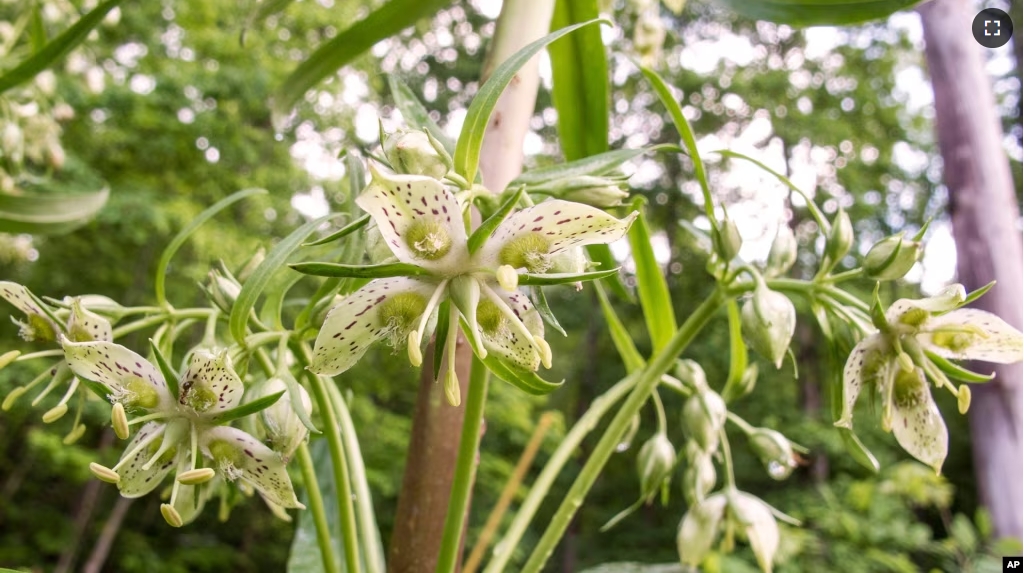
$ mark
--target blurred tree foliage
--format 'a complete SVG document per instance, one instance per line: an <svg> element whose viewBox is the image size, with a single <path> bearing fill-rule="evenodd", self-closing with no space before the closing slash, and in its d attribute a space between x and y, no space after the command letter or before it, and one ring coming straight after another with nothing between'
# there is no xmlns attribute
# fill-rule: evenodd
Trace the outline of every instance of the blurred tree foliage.
<svg viewBox="0 0 1024 573"><path fill-rule="evenodd" d="M102 293L132 304L149 303L156 256L171 237L200 210L237 189L262 186L271 194L240 203L202 229L175 260L169 284L173 304L185 307L202 295L196 284L218 258L234 268L303 219L293 206L341 207L348 192L335 155L347 148L369 148L376 140L378 113L389 130L400 125L382 73L397 73L423 98L442 126L455 127L476 89L482 54L494 26L476 2L461 3L385 42L306 96L283 133L274 133L267 105L268 94L306 54L367 11L367 4L326 0L290 3L285 10L259 21L233 0L136 3L70 58L57 75L59 95L76 110L61 136L67 152L109 182L112 198L97 220L69 235L33 239L31 256L0 258L0 275L42 293ZM782 26L749 22L699 2L690 2L681 16L661 15L669 30L662 68L684 98L685 110L707 149L763 150L804 188L814 189L829 216L843 206L857 222L862 252L877 238L940 216L945 200L937 169L927 103L919 106L898 80L922 66L921 45L905 15L886 23L836 31L831 41ZM906 459L891 439L865 420L857 429L884 466L876 477L848 459L828 415L828 378L838 367L816 349L817 327L807 319L796 337L801 382L761 361L760 399L736 405L744 418L782 432L812 451L788 482L774 482L736 434L737 479L743 487L804 522L804 528L785 528L778 571L990 571L994 554L1020 552L995 545L974 495L966 424L949 401L939 403L951 428L951 449L942 479ZM38 420L46 401L34 413L6 412L0 421L0 565L51 571L60 560L82 566L116 503L114 488L92 487L86 467L98 445L105 461L115 458L99 408L86 410L92 430L70 448ZM550 339L557 359L553 377L571 381L547 402L493 384L467 542L471 546L544 408L558 408L565 421L546 438L542 460L586 404L625 373L596 311L593 293L552 288L548 299L570 337ZM184 530L171 530L159 516L157 498L134 501L105 564L109 571L281 571L287 560L294 525L278 521L255 500L235 510L224 527L213 510ZM571 572L609 562L675 562L675 528L686 507L676 486L667 508L649 506L604 535L597 529L637 495L633 445L605 470L548 569ZM338 380L349 393L384 541L390 533L415 398L415 372L383 348ZM701 219L698 191L685 156L667 154L635 160L634 190L649 198L678 317L685 317L709 286L698 240L677 222ZM816 233L799 200L790 204L778 182L763 174L751 175L735 163L713 163L713 186L732 214L749 222L740 229L749 245L773 235L778 224L791 224L806 244ZM676 141L669 122L625 55L612 54L612 147L630 147ZM713 387L720 387L728 369L724 320L694 343L686 355L701 362ZM529 164L557 162L556 118L545 90L532 123ZM611 44L628 50L637 14L632 4L614 6L619 24ZM637 307L618 301L616 307L643 353L651 351ZM571 470L559 480L535 522L543 525L571 481ZM679 397L665 394L671 436L680 444ZM0 373L0 394L6 394L28 370L13 366ZM743 552L720 560L720 571L741 571L753 559ZM0 331L0 348L19 348L13 327ZM640 444L654 429L650 410L633 444ZM917 287L903 284L882 296L892 299ZM1019 103L1019 82L1001 92ZM530 531L523 540L530 547L540 532ZM798 274L816 264L802 259ZM600 571L632 571L623 565Z"/></svg>

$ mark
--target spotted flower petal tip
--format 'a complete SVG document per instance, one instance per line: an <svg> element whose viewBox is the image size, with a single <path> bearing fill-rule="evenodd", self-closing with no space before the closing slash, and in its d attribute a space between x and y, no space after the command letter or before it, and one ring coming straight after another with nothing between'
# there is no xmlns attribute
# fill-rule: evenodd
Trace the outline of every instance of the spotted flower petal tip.
<svg viewBox="0 0 1024 573"><path fill-rule="evenodd" d="M68 366L78 376L101 384L111 391L111 400L122 403L126 408L137 408L145 410L168 409L174 402L163 376L156 367L141 356L125 347L115 343L102 341L82 342L75 342L63 337L60 340Z"/></svg>
<svg viewBox="0 0 1024 573"><path fill-rule="evenodd" d="M213 459L216 466L229 481L239 480L253 487L270 501L286 508L300 508L304 507L296 497L284 463L280 455L249 434L239 429L228 427L215 427L204 433L200 446L209 457Z"/></svg>

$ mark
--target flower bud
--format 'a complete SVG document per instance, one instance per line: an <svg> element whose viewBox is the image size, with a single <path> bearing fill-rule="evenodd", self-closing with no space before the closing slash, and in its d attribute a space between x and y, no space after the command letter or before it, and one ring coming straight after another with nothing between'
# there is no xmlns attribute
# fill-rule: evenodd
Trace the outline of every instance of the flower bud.
<svg viewBox="0 0 1024 573"><path fill-rule="evenodd" d="M776 236L771 246L766 264L765 275L770 277L784 275L793 265L797 258L797 249L798 245L795 235L787 224L780 225Z"/></svg>
<svg viewBox="0 0 1024 573"><path fill-rule="evenodd" d="M452 164L452 160L440 146L435 147L428 133L420 131L399 131L386 138L383 144L384 153L397 173L428 176L440 180L447 174Z"/></svg>
<svg viewBox="0 0 1024 573"><path fill-rule="evenodd" d="M688 437L694 440L704 452L709 452L715 450L718 444L719 433L725 424L727 413L726 406L720 395L713 391L707 390L698 393L688 398L683 407L682 416L683 427Z"/></svg>
<svg viewBox="0 0 1024 573"><path fill-rule="evenodd" d="M677 547L681 563L695 568L701 564L710 551L715 540L718 536L725 514L727 499L724 494L718 493L691 507L686 513L681 521L677 535Z"/></svg>
<svg viewBox="0 0 1024 573"><path fill-rule="evenodd" d="M881 240L872 246L865 258L863 266L866 276L871 279L881 281L898 279L906 275L916 262L921 253L921 243L904 239L901 235L892 235Z"/></svg>
<svg viewBox="0 0 1024 573"><path fill-rule="evenodd" d="M737 226L732 219L726 217L720 222L718 230L713 229L712 234L716 249L718 254L724 262L728 262L737 256L742 246L742 239Z"/></svg>
<svg viewBox="0 0 1024 573"><path fill-rule="evenodd" d="M776 480L782 480L790 476L796 466L791 444L787 438L779 432L765 428L757 428L749 436L751 448L765 467L770 477Z"/></svg>
<svg viewBox="0 0 1024 573"><path fill-rule="evenodd" d="M664 432L658 432L644 443L637 456L637 470L641 487L641 496L650 502L657 493L670 479L672 470L676 461L676 454L673 446Z"/></svg>
<svg viewBox="0 0 1024 573"><path fill-rule="evenodd" d="M752 392L756 384L759 372L758 363L750 362L737 382L726 385L722 392L723 399L727 402L731 402L744 396Z"/></svg>
<svg viewBox="0 0 1024 573"><path fill-rule="evenodd" d="M695 361L688 359L677 360L675 371L675 376L690 388L700 392L705 391L708 387L705 374L701 366Z"/></svg>
<svg viewBox="0 0 1024 573"><path fill-rule="evenodd" d="M795 330L796 314L793 304L786 296L760 285L755 291L753 297L745 302L741 310L741 324L743 335L752 348L780 368Z"/></svg>
<svg viewBox="0 0 1024 573"><path fill-rule="evenodd" d="M12 162L18 164L23 160L24 154L24 138L23 133L17 124L11 122L7 122L0 131L0 151Z"/></svg>
<svg viewBox="0 0 1024 573"><path fill-rule="evenodd" d="M779 544L779 533L777 523L768 506L761 500L751 495L741 492L737 492L728 498L728 518L732 525L736 527L741 537L748 541L762 571L770 572L772 568L772 563Z"/></svg>
<svg viewBox="0 0 1024 573"><path fill-rule="evenodd" d="M711 453L703 451L694 440L688 440L686 448L687 465L683 473L683 494L688 504L693 505L701 502L714 487L716 483L717 477Z"/></svg>
<svg viewBox="0 0 1024 573"><path fill-rule="evenodd" d="M266 432L266 439L271 448L281 454L282 458L287 461L307 437L308 431L293 408L292 402L286 392L273 404L260 412L260 420ZM275 394L282 391L286 391L288 387L284 381L278 378L272 378L265 383L260 395L265 396ZM312 412L312 404L309 395L301 385L295 385L300 395L302 406L308 416Z"/></svg>
<svg viewBox="0 0 1024 573"><path fill-rule="evenodd" d="M599 208L607 208L620 206L629 193L622 188L625 183L626 177L611 177L587 175L579 175L554 180L541 185L528 187L528 191L548 194L555 198L589 205Z"/></svg>
<svg viewBox="0 0 1024 573"><path fill-rule="evenodd" d="M265 259L266 253L266 249L261 246L245 264L237 274L237 279L242 282L246 281Z"/></svg>
<svg viewBox="0 0 1024 573"><path fill-rule="evenodd" d="M837 263L849 252L854 240L854 234L852 224L848 214L841 208L840 208L832 224L832 228L826 244L826 253L831 260L833 265Z"/></svg>
<svg viewBox="0 0 1024 573"><path fill-rule="evenodd" d="M202 285L203 290L207 293L210 299L218 308L226 313L230 313L231 309L241 290L241 286L232 278L227 277L218 269L214 269L208 272L208 279L205 285Z"/></svg>

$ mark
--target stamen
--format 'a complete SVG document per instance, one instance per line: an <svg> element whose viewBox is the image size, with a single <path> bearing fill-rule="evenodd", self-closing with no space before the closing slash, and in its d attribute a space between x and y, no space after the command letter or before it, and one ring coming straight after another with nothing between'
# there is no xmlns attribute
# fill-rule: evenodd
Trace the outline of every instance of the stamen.
<svg viewBox="0 0 1024 573"><path fill-rule="evenodd" d="M113 470L94 462L89 464L90 471L99 479L107 483L116 484L120 481L120 476Z"/></svg>
<svg viewBox="0 0 1024 573"><path fill-rule="evenodd" d="M15 387L5 398L2 404L0 404L0 410L5 411L9 411L20 397L26 393L28 387Z"/></svg>
<svg viewBox="0 0 1024 573"><path fill-rule="evenodd" d="M158 412L131 419L128 422L129 425L134 425L151 421L156 420L164 419L170 417L172 414L165 412Z"/></svg>
<svg viewBox="0 0 1024 573"><path fill-rule="evenodd" d="M529 342L539 355L543 356L544 352L541 348L534 336L505 301L498 296L490 287L485 284L481 284L481 289L483 292L508 320L511 325L525 340ZM550 347L548 351L550 354Z"/></svg>
<svg viewBox="0 0 1024 573"><path fill-rule="evenodd" d="M172 527L179 528L183 526L183 521L179 514L171 504L161 504L160 509L161 513L167 523Z"/></svg>
<svg viewBox="0 0 1024 573"><path fill-rule="evenodd" d="M184 485L198 485L206 482L213 478L217 473L211 468L200 468L198 469L194 469L183 472L176 477L177 481Z"/></svg>
<svg viewBox="0 0 1024 573"><path fill-rule="evenodd" d="M63 438L62 443L65 445L70 445L76 442L86 431L86 426L80 423L83 407L84 409L85 397L84 393L79 393L76 405L76 412L71 431Z"/></svg>
<svg viewBox="0 0 1024 573"><path fill-rule="evenodd" d="M413 367L418 367L422 365L423 356L419 345L420 343L420 337L418 337L416 331L410 331L408 338L408 345L407 343L409 361Z"/></svg>
<svg viewBox="0 0 1024 573"><path fill-rule="evenodd" d="M543 366L549 370L552 366L552 352L550 346L542 336L534 335L533 339L539 350L540 355Z"/></svg>
<svg viewBox="0 0 1024 573"><path fill-rule="evenodd" d="M447 362L447 369L444 384L444 389L447 400L453 407L458 407L461 402L461 392L457 375L455 370L457 337L459 329L450 327L448 333L446 344ZM450 324L457 324L458 318L458 311L453 303L450 308L449 313L449 318Z"/></svg>
<svg viewBox="0 0 1024 573"><path fill-rule="evenodd" d="M59 383L63 381L63 377L58 375L57 373L54 373L50 383L35 397L31 403L33 407L38 405ZM53 372L52 368L49 372Z"/></svg>
<svg viewBox="0 0 1024 573"><path fill-rule="evenodd" d="M73 377L68 389L63 396L57 406L46 412L43 416L44 423L51 423L59 419L65 415L69 409L67 404L76 391L80 381L77 377Z"/></svg>
<svg viewBox="0 0 1024 573"><path fill-rule="evenodd" d="M410 333L408 340L410 361L417 367L422 364L422 354L419 348L421 344L424 331L431 315L438 304L441 297L445 291L448 281L446 278L436 288L432 294L422 315L416 330ZM420 358L416 361L413 360L413 346L415 346L416 355ZM412 339L415 334L415 341Z"/></svg>
<svg viewBox="0 0 1024 573"><path fill-rule="evenodd" d="M508 265L500 265L495 273L495 277L499 285L508 292L515 292L518 286L518 282L519 278L518 274L512 266Z"/></svg>
<svg viewBox="0 0 1024 573"><path fill-rule="evenodd" d="M113 405L111 417L112 426L117 437L123 440L127 439L130 435L129 425L123 404L118 402Z"/></svg>
<svg viewBox="0 0 1024 573"><path fill-rule="evenodd" d="M164 424L155 429L153 434L145 437L131 450L122 456L121 460L114 466L113 471L119 470L122 465L129 462L131 460L142 450L147 447L158 437L162 436L166 428Z"/></svg>
<svg viewBox="0 0 1024 573"><path fill-rule="evenodd" d="M169 450L177 445L176 440L168 439L165 431L165 436L158 449L142 467L141 469L145 471L150 470L155 463Z"/></svg>
<svg viewBox="0 0 1024 573"><path fill-rule="evenodd" d="M960 414L966 414L969 409L971 401L971 391L968 385L964 384L959 387L957 394L958 409Z"/></svg>

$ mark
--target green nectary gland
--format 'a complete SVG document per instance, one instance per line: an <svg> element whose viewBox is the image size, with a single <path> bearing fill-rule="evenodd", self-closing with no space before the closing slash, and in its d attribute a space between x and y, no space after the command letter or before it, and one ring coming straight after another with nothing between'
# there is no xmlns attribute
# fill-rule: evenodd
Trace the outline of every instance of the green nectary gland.
<svg viewBox="0 0 1024 573"><path fill-rule="evenodd" d="M164 465L174 459L179 448L176 445L169 448L155 461L153 465L158 467ZM147 453L146 458L148 459L155 455L161 446L160 440L154 440L146 449Z"/></svg>
<svg viewBox="0 0 1024 573"><path fill-rule="evenodd" d="M379 313L379 321L390 330L401 332L405 332L413 328L425 310L427 302L423 296L415 293L401 293L390 298L382 303Z"/></svg>
<svg viewBox="0 0 1024 573"><path fill-rule="evenodd" d="M550 247L548 240L538 233L533 232L514 238L506 243L499 252L499 260L501 264L509 265L515 268L525 268L532 272L541 272L545 270L544 266Z"/></svg>
<svg viewBox="0 0 1024 573"><path fill-rule="evenodd" d="M968 332L957 332L941 331L932 334L932 342L937 345L948 349L955 352L962 352L972 345L974 342L975 335Z"/></svg>
<svg viewBox="0 0 1024 573"><path fill-rule="evenodd" d="M482 332L487 335L492 336L498 332L504 325L505 318L498 306L489 300L484 300L477 306L477 322Z"/></svg>
<svg viewBox="0 0 1024 573"><path fill-rule="evenodd" d="M159 396L154 388L142 378L133 376L126 381L124 385L127 397L125 406L147 409L151 409L157 406L159 402Z"/></svg>
<svg viewBox="0 0 1024 573"><path fill-rule="evenodd" d="M46 318L41 315L35 314L31 314L27 316L29 328L35 341L56 341L56 336L53 326Z"/></svg>
<svg viewBox="0 0 1024 573"><path fill-rule="evenodd" d="M929 318L929 312L920 308L911 308L900 315L899 322L905 325L915 327L919 327Z"/></svg>
<svg viewBox="0 0 1024 573"><path fill-rule="evenodd" d="M198 413L206 412L217 403L218 399L217 395L210 389L204 386L194 384L186 391L183 390L181 402L189 407Z"/></svg>
<svg viewBox="0 0 1024 573"><path fill-rule="evenodd" d="M914 407L922 402L924 398L923 393L928 391L919 369L916 368L912 371L908 372L901 369L898 371L895 377L892 396L894 404L902 408Z"/></svg>
<svg viewBox="0 0 1024 573"><path fill-rule="evenodd" d="M429 260L436 260L446 255L451 249L452 241L446 229L438 219L430 218L426 219L419 219L412 223L406 232L405 237L407 245L417 257Z"/></svg>
<svg viewBox="0 0 1024 573"><path fill-rule="evenodd" d="M220 465L226 465L239 466L241 461L240 457L241 453L238 449L231 446L228 442L221 440L217 440L209 443L208 448L211 457Z"/></svg>

